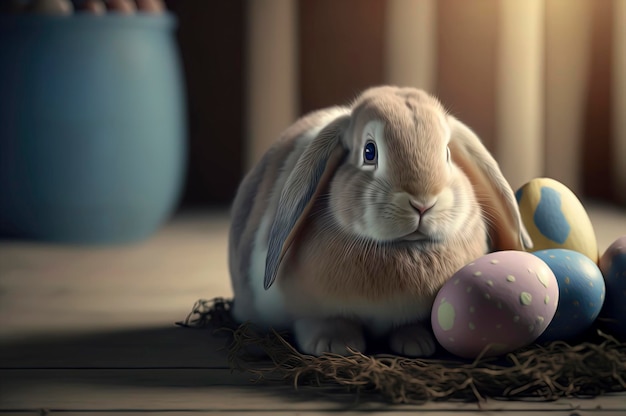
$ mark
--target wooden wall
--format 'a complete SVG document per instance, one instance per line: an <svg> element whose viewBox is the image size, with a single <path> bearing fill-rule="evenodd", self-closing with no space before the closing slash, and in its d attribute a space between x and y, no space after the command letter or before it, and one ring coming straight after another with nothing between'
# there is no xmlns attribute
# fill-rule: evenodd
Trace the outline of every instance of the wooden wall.
<svg viewBox="0 0 626 416"><path fill-rule="evenodd" d="M229 204L240 180L243 167L243 142L245 110L244 106L245 40L245 18L246 2L242 0L167 0L167 7L179 17L178 38L187 87L188 135L188 167L183 199L184 205Z"/></svg>
<svg viewBox="0 0 626 416"><path fill-rule="evenodd" d="M184 197L184 205L230 204L245 169L246 65L246 11L249 0L167 0L168 7L178 15L180 23L178 35L188 88L189 136L189 165ZM349 102L363 89L369 86L385 83L385 18L386 0L298 0L297 23L299 114L321 107ZM497 151L497 55L499 36L499 0L437 0L437 52L435 92L449 109L477 132L490 150ZM611 126L610 111L610 24L611 2L607 0L593 2L593 46L585 111L584 152L580 165L584 194L595 198L616 199L611 186L609 162ZM550 164L549 154L545 163Z"/></svg>

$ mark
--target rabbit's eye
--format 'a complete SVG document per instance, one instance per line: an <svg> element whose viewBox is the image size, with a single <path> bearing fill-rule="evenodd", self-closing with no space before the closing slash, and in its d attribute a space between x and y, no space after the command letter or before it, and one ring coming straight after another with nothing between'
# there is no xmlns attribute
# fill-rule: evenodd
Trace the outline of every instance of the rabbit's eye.
<svg viewBox="0 0 626 416"><path fill-rule="evenodd" d="M376 145L373 141L369 141L365 144L363 154L363 160L364 164L369 165L375 165L377 162L377 150Z"/></svg>

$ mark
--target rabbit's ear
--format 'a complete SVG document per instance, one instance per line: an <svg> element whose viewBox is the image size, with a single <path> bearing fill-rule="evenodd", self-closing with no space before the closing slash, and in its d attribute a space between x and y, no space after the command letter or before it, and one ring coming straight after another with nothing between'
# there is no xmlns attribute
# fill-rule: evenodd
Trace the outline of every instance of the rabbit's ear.
<svg viewBox="0 0 626 416"><path fill-rule="evenodd" d="M472 130L452 116L448 116L449 125L451 129L451 136L449 146L453 161L468 177L473 186L487 224L493 251L504 250L524 250L532 247L532 242L522 222L517 204L512 189L500 170L498 164Z"/></svg>
<svg viewBox="0 0 626 416"><path fill-rule="evenodd" d="M343 115L334 120L321 130L318 134L308 145L299 158L293 170L289 175L280 196L276 213L269 235L264 284L266 290L272 285L277 275L280 263L301 229L311 208L314 204L319 194L326 188L336 169L343 159L347 151L342 143L342 137L350 122L350 115Z"/></svg>

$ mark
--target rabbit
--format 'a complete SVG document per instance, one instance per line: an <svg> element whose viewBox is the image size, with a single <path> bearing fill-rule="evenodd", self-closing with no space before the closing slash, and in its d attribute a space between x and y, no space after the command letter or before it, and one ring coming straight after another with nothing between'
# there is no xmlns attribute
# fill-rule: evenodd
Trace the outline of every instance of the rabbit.
<svg viewBox="0 0 626 416"><path fill-rule="evenodd" d="M495 161L477 136L465 125L448 113L436 98L419 89L383 86L367 88L351 105L327 108L305 115L286 130L241 182L233 203L229 241L229 265L234 296L233 315L238 322L252 322L266 328L292 330L297 346L303 353L320 356L325 353L349 354L351 350L366 351L366 336L383 337L392 352L411 357L431 356L437 347L429 324L432 305L438 290L458 269L491 250L524 249L532 244L520 218L514 194Z"/></svg>

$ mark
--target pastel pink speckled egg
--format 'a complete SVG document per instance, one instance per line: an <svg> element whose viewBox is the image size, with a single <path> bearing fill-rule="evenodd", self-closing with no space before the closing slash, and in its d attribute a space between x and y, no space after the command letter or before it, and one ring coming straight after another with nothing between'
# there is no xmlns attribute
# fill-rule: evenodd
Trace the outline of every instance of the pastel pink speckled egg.
<svg viewBox="0 0 626 416"><path fill-rule="evenodd" d="M518 251L501 251L488 254L463 267L452 276L440 290L433 305L431 319L434 333L439 343L448 351L461 357L476 358L489 346L484 356L494 356L507 353L530 344L540 336L554 317L558 302L559 294L558 284L554 274L544 261L529 253Z"/></svg>

